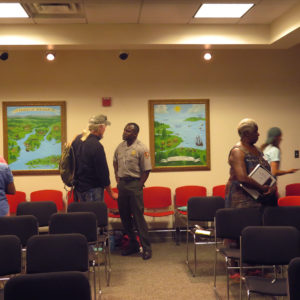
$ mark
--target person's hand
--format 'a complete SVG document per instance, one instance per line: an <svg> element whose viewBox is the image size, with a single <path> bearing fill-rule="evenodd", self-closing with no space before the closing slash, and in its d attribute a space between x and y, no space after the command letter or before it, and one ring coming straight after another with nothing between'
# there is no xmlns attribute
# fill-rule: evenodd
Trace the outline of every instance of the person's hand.
<svg viewBox="0 0 300 300"><path fill-rule="evenodd" d="M267 185L263 185L261 189L261 190L264 195L269 193L269 188L271 188Z"/></svg>
<svg viewBox="0 0 300 300"><path fill-rule="evenodd" d="M300 169L291 169L287 171L289 172L287 173L294 173Z"/></svg>
<svg viewBox="0 0 300 300"><path fill-rule="evenodd" d="M111 197L115 200L119 199L118 198L118 193L112 192Z"/></svg>
<svg viewBox="0 0 300 300"><path fill-rule="evenodd" d="M268 186L266 187L268 187L267 191L262 194L264 195L269 195L275 193L277 190L277 186L275 185L271 186L272 187Z"/></svg>

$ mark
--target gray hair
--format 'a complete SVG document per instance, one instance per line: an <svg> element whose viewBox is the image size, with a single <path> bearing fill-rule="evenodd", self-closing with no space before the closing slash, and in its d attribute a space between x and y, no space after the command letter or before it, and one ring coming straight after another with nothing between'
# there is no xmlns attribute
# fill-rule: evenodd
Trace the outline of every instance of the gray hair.
<svg viewBox="0 0 300 300"><path fill-rule="evenodd" d="M238 133L241 138L243 138L247 133L251 133L258 129L258 126L255 120L248 118L244 118L246 119L241 120L239 124L238 125Z"/></svg>
<svg viewBox="0 0 300 300"><path fill-rule="evenodd" d="M97 131L100 125L101 126L105 126L105 124L90 124L88 125L88 129L91 133L93 131Z"/></svg>

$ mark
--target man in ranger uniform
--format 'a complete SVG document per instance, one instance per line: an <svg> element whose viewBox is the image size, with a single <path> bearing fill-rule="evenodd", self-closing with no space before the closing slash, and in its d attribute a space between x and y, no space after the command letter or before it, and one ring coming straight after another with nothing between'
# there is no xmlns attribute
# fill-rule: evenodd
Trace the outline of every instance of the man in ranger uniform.
<svg viewBox="0 0 300 300"><path fill-rule="evenodd" d="M122 255L128 255L139 252L139 245L134 230L133 225L135 225L139 235L141 244L143 249L142 256L144 260L150 259L152 255L151 245L149 240L148 229L144 216L143 188L151 170L151 162L149 152L146 146L140 142L137 138L139 131L139 126L135 123L129 123L124 127L123 138L124 141L116 148L114 156L114 168L117 184L119 194L118 199L118 203L121 220L124 228L129 237L129 247L122 252Z"/></svg>

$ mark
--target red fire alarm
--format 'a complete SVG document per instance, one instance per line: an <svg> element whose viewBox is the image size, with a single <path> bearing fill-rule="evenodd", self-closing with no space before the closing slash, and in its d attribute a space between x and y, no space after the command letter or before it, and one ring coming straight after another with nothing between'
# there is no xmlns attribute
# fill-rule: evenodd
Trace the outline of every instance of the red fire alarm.
<svg viewBox="0 0 300 300"><path fill-rule="evenodd" d="M111 106L112 99L110 98L112 97L103 97L102 100L102 106L107 107Z"/></svg>

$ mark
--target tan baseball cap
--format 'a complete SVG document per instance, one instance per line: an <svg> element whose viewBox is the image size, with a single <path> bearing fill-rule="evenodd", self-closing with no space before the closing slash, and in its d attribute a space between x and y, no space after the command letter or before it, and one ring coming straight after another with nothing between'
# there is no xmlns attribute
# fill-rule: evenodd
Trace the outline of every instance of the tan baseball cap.
<svg viewBox="0 0 300 300"><path fill-rule="evenodd" d="M94 125L98 124L111 125L111 123L107 120L107 116L101 114L99 115L94 116L89 119L89 123L90 125L92 124L96 124Z"/></svg>

